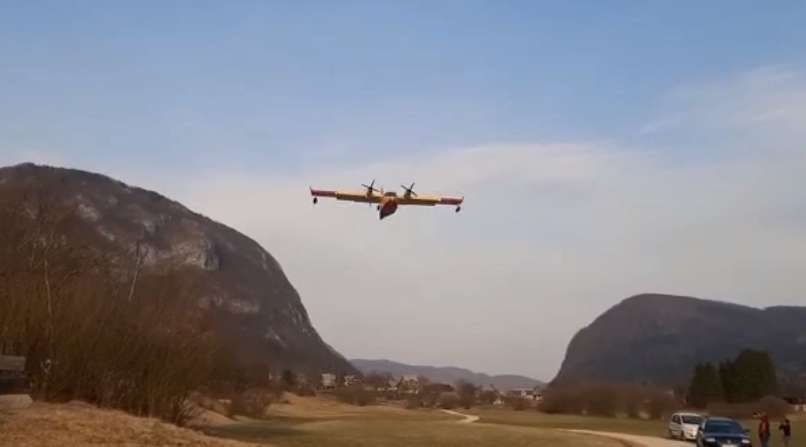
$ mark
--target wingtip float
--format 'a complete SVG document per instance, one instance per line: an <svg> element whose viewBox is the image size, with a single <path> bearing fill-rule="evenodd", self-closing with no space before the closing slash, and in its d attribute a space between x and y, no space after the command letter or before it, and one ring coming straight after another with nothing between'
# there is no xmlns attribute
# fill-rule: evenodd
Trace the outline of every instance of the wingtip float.
<svg viewBox="0 0 806 447"><path fill-rule="evenodd" d="M427 206L446 205L455 206L455 213L461 212L464 197L420 196L414 190L415 182L409 186L401 185L404 192L402 196L393 191L384 192L382 188L376 188L374 178L369 185L362 184L366 191L360 192L347 192L316 189L309 187L315 206L318 202L320 197L334 198L338 200L375 204L379 214L379 219L382 220L394 214L400 206Z"/></svg>

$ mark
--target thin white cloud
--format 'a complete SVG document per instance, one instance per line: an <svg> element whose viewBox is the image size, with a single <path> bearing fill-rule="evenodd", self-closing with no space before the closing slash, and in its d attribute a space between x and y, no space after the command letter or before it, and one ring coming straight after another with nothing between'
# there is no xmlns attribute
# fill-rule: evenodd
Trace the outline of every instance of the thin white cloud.
<svg viewBox="0 0 806 447"><path fill-rule="evenodd" d="M776 143L781 141L781 135L792 142L792 137L806 137L806 129L803 125L806 120L806 74L791 67L763 67L710 83L681 86L664 96L660 114L642 126L639 133L645 135L689 131L731 132L742 136L749 132ZM735 135L723 135L730 138Z"/></svg>

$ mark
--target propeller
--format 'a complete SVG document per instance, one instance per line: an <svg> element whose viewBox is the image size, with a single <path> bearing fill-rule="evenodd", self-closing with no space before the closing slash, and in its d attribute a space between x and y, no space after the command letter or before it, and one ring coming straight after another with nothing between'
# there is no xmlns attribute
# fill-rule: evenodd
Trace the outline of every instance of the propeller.
<svg viewBox="0 0 806 447"><path fill-rule="evenodd" d="M367 189L367 195L371 195L372 191L373 192L381 193L382 192L374 187L375 183L375 179L374 178L370 184L370 185L363 184L361 185Z"/></svg>
<svg viewBox="0 0 806 447"><path fill-rule="evenodd" d="M405 191L406 192L406 196L410 196L417 197L417 195L413 190L415 184L414 182L408 187L404 186L406 185L401 185L401 186Z"/></svg>

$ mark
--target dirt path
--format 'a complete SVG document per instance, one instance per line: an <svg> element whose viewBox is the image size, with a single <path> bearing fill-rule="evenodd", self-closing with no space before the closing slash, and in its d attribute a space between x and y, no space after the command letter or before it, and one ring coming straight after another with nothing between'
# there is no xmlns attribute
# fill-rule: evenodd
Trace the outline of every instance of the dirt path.
<svg viewBox="0 0 806 447"><path fill-rule="evenodd" d="M655 437L606 432L586 430L564 430L572 433L585 434L606 437L623 441L633 444L645 447L689 447L692 445L684 442L671 440Z"/></svg>
<svg viewBox="0 0 806 447"><path fill-rule="evenodd" d="M465 414L450 410L441 410L445 413L453 416L462 417L463 419L456 422L464 424L469 423L473 423L479 420L481 418L478 416Z"/></svg>
<svg viewBox="0 0 806 447"><path fill-rule="evenodd" d="M605 437L626 442L632 445L644 447L690 447L690 444L684 442L665 439L657 437L634 435L619 433L588 430L560 430L572 433ZM463 424L478 422L481 417L448 410L441 410L446 414L464 418L456 422Z"/></svg>

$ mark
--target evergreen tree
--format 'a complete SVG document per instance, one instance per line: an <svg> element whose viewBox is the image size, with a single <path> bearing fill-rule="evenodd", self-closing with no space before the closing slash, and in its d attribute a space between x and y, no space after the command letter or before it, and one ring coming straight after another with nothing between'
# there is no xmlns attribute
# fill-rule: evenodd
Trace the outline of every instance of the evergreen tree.
<svg viewBox="0 0 806 447"><path fill-rule="evenodd" d="M689 404L697 408L705 408L712 402L722 400L724 396L718 371L716 367L711 363L704 363L696 366L689 388L688 399Z"/></svg>
<svg viewBox="0 0 806 447"><path fill-rule="evenodd" d="M719 374L723 388L724 396L726 401L731 403L738 402L737 397L737 390L739 386L736 381L737 377L735 370L734 364L732 360L726 360L719 363Z"/></svg>
<svg viewBox="0 0 806 447"><path fill-rule="evenodd" d="M766 396L776 393L777 387L777 379L775 366L769 353L763 351L743 350L732 363L732 382L731 399L735 402L755 402Z"/></svg>
<svg viewBox="0 0 806 447"><path fill-rule="evenodd" d="M282 373L282 381L285 386L289 389L294 388L297 384L297 378L294 372L288 369L284 369Z"/></svg>
<svg viewBox="0 0 806 447"><path fill-rule="evenodd" d="M746 349L739 353L735 359L723 361L717 367L710 363L697 364L688 391L688 400L691 405L697 408L705 408L711 402L723 400L733 403L755 402L766 396L774 394L778 387L776 369L771 357L768 352Z"/></svg>

